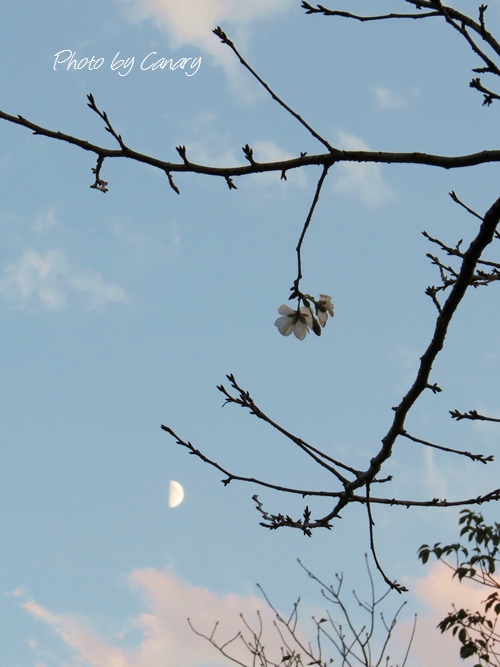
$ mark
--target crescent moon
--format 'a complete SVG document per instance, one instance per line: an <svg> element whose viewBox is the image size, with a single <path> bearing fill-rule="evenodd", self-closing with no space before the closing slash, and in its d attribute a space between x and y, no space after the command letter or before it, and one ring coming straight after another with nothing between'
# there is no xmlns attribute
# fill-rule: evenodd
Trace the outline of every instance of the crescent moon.
<svg viewBox="0 0 500 667"><path fill-rule="evenodd" d="M184 490L180 483L172 480L169 485L169 507L172 508L176 507L181 504L184 498Z"/></svg>

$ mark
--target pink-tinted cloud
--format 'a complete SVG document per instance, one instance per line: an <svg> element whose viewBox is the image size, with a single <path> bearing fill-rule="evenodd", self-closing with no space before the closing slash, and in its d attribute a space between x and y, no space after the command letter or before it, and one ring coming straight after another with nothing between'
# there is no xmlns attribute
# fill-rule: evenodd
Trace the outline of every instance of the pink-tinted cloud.
<svg viewBox="0 0 500 667"><path fill-rule="evenodd" d="M240 614L256 629L258 629L256 610L260 610L265 630L263 637L267 655L277 663L281 661L281 643L272 624L275 617L264 601L253 596L239 597L235 595L219 596L205 588L197 588L176 578L171 569L161 571L155 569L135 570L130 577L131 586L142 594L147 612L127 623L142 631L142 639L139 646L133 649L125 649L119 646L119 638L105 638L84 619L64 614L54 614L33 601L24 602L23 606L31 615L50 626L59 636L65 645L74 651L74 666L97 667L192 667L209 664L213 666L234 664L222 655L204 639L195 635L187 623L188 616L197 630L210 636L216 623L220 623L214 636L221 644L236 636L243 627ZM230 650L232 655L247 664L251 664L251 656L239 640L233 643ZM34 642L34 650L40 650L40 642Z"/></svg>
<svg viewBox="0 0 500 667"><path fill-rule="evenodd" d="M86 660L93 667L128 667L134 663L128 663L122 650L108 645L91 630L82 619L53 614L31 600L21 605L35 617L51 626L67 646L74 648L78 656L74 664L81 664L81 659ZM38 642L30 642L33 648L38 650Z"/></svg>
<svg viewBox="0 0 500 667"><path fill-rule="evenodd" d="M244 51L248 37L248 28L256 21L270 18L292 7L292 0L247 0L116 0L125 6L126 16L133 21L152 20L158 28L169 36L171 46L175 48L183 46L194 47L211 56L224 67L235 83L238 77L242 78L242 68L232 52L211 33L218 24L234 39Z"/></svg>
<svg viewBox="0 0 500 667"><path fill-rule="evenodd" d="M478 611L482 609L481 602L490 594L491 590L468 580L464 580L460 583L452 577L453 572L442 563L438 562L428 567L426 575L417 581L412 587L417 596L428 608L428 614L418 616L417 628L410 656L409 664L421 667L456 667L461 664L468 665L475 663L468 660L463 662L459 656L460 643L457 638L453 638L450 632L442 634L437 627L438 623L446 617L448 613L453 611L452 604L458 609L462 608ZM407 628L404 623L402 630L407 633Z"/></svg>

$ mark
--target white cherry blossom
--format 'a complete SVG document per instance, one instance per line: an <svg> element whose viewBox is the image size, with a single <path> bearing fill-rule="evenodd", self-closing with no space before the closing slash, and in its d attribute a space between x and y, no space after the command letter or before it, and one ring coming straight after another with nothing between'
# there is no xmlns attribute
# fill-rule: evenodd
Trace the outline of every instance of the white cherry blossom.
<svg viewBox="0 0 500 667"><path fill-rule="evenodd" d="M325 327L328 318L328 314L333 317L334 315L334 310L332 302L332 298L328 295L320 294L318 303L327 310L324 312L318 308L316 308L316 312L318 320L321 326Z"/></svg>
<svg viewBox="0 0 500 667"><path fill-rule="evenodd" d="M294 310L285 304L284 304L277 310L281 316L275 321L275 325L283 336L287 336L293 333L299 340L303 340L306 336L308 332L313 325L312 317L310 311L304 307L299 310L301 311Z"/></svg>

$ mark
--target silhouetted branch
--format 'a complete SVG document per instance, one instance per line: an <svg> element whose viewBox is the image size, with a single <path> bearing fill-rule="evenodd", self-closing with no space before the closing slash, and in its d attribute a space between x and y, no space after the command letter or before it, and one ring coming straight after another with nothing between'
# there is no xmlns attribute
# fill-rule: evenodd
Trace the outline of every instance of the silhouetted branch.
<svg viewBox="0 0 500 667"><path fill-rule="evenodd" d="M483 62L485 66L481 68L474 68L473 72L490 73L500 77L500 68L477 43L469 31L475 34L492 49L496 55L500 57L500 45L490 32L486 29L485 18L486 5L480 5L479 10L479 21L474 20L465 14L452 7L446 6L439 0L404 0L408 4L412 5L420 11L414 14L410 13L391 13L383 15L376 15L362 16L349 12L329 9L321 5L313 6L303 0L302 8L306 10L306 14L319 14L356 20L361 22L397 19L418 19L442 17L447 23L465 39L471 49ZM484 96L483 104L490 105L494 99L500 99L499 95L486 88L481 84L480 79L476 78L470 82L470 86L482 92ZM423 8L431 11L422 12Z"/></svg>
<svg viewBox="0 0 500 667"><path fill-rule="evenodd" d="M454 449L439 445L411 436L408 432L404 430L401 435L414 442L422 444L429 447L456 454L465 456L469 458L473 461L479 461L482 463L486 464L493 461L494 459L493 455L485 456L481 454L473 454L469 452L461 450Z"/></svg>
<svg viewBox="0 0 500 667"><path fill-rule="evenodd" d="M274 92L270 87L254 70L241 55L235 45L218 25L212 32L225 44L230 47L242 64L271 96L271 97L287 111L315 137L319 141L327 148L330 153L336 153L338 150L331 146L329 142L325 139L317 132L297 113L280 98Z"/></svg>
<svg viewBox="0 0 500 667"><path fill-rule="evenodd" d="M300 438L294 435L279 425L267 416L255 403L248 392L242 389L235 380L234 375L231 374L226 376L234 390L239 393L237 397L233 397L222 384L216 387L226 398L224 404L233 403L248 409L252 414L270 425L288 438L320 465L336 476L342 482L346 481L346 478L339 474L333 467L326 464L325 461L328 461L339 467L356 475L361 472L327 455L320 450L310 445Z"/></svg>
<svg viewBox="0 0 500 667"><path fill-rule="evenodd" d="M116 140L120 146L121 149L126 152L128 150L120 135L115 131L109 120L107 115L105 111L100 111L95 102L94 98L92 94L88 94L87 98L89 101L87 105L90 108L104 121L105 125L105 130L111 134Z"/></svg>
<svg viewBox="0 0 500 667"><path fill-rule="evenodd" d="M305 222L296 248L298 269L297 270L297 276L291 289L291 294L289 300L303 296L299 289L300 280L303 278L302 272L301 251L304 239L309 226L316 206L319 200L321 190L327 175L329 166L325 165L320 178L318 182L313 200Z"/></svg>
<svg viewBox="0 0 500 667"><path fill-rule="evenodd" d="M434 11L426 13L409 14L405 13L400 14L396 13L392 13L383 15L367 16L361 16L348 12L337 10L331 10L318 4L315 8L304 0L302 0L302 4L301 7L306 10L306 14L320 13L325 16L336 16L358 20L359 22L376 21L390 19L406 18L413 19L422 19L441 15L438 11Z"/></svg>
<svg viewBox="0 0 500 667"><path fill-rule="evenodd" d="M463 238L453 247L447 245L438 239L431 237L425 230L421 233L430 241L436 244L450 256L455 256L463 258L464 254L461 250L461 246L463 242ZM432 255L428 254L427 256L435 260L434 263L451 273L456 277L456 272L451 267L443 265ZM494 267L500 270L500 263L479 259L477 264ZM478 218L482 219L479 215L475 214Z"/></svg>
<svg viewBox="0 0 500 667"><path fill-rule="evenodd" d="M439 313L441 313L442 308L440 303L436 295L440 288L438 288L434 286L428 286L425 291L426 294L431 297L431 298Z"/></svg>
<svg viewBox="0 0 500 667"><path fill-rule="evenodd" d="M391 589L395 590L400 594L409 590L406 587L400 584L395 581L391 581L387 576L381 566L378 559L375 547L374 537L374 533L373 529L375 525L372 515L370 503L370 486L367 482L366 487L366 506L368 518L370 548L375 564L379 572L386 583Z"/></svg>
<svg viewBox="0 0 500 667"><path fill-rule="evenodd" d="M324 657L324 643L328 641L342 660L343 667L380 667L389 664L388 647L401 612L406 603L402 603L392 615L392 620L386 624L383 613L377 614L380 605L387 599L390 589L377 598L369 565L365 554L366 565L371 586L370 600L362 603L354 590L353 595L357 606L363 608L368 622L358 629L353 622L348 606L342 598L341 592L343 581L342 575L335 575L337 581L335 585L327 585L298 561L301 567L313 581L321 587L321 593L333 610L327 609L321 618L312 617L315 627L315 642L306 640L299 625L299 612L300 596L293 604L291 613L288 618L283 616L272 603L262 586L257 585L274 617L272 628L276 633L281 646L273 651L269 634L264 638L264 625L261 612L256 610L257 622L256 628L240 613L243 629L224 643L214 637L220 623L216 622L211 634L205 634L194 628L190 618L188 623L195 634L205 639L224 656L242 667L305 667L310 664L325 667L335 662L333 657ZM230 651L239 640L249 654L249 662L243 662L241 657ZM401 666L405 667L414 637L416 625L416 615ZM379 615L386 636L379 641L377 621Z"/></svg>
<svg viewBox="0 0 500 667"><path fill-rule="evenodd" d="M483 106L489 106L496 100L500 99L499 95L485 87L482 83L480 78L475 78L470 81L469 86L483 93Z"/></svg>
<svg viewBox="0 0 500 667"><path fill-rule="evenodd" d="M480 414L475 410L471 410L466 413L461 413L457 410L452 410L454 411L450 411L450 415L455 419L459 421L463 419L474 420L488 421L495 422L500 422L499 418L488 417Z"/></svg>
<svg viewBox="0 0 500 667"><path fill-rule="evenodd" d="M173 180L171 173L168 171L166 171L166 175L167 175L170 187L178 194L180 194L180 192L178 188Z"/></svg>
<svg viewBox="0 0 500 667"><path fill-rule="evenodd" d="M449 194L453 201L460 205L462 207L466 210L472 215L476 217L480 220L482 221L483 217L460 200L454 191L451 191Z"/></svg>

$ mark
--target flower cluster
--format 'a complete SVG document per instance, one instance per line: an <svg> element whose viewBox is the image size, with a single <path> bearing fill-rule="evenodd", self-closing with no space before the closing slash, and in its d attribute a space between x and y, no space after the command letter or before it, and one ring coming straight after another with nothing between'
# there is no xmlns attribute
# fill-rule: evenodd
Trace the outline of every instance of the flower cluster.
<svg viewBox="0 0 500 667"><path fill-rule="evenodd" d="M311 328L316 335L321 335L321 329L325 327L329 315L333 317L334 311L331 297L320 293L318 301L306 294L302 299L305 306L295 310L284 304L277 310L281 316L275 321L275 325L283 336L289 336L292 332L300 341L304 339ZM314 303L315 315L313 315L312 307L310 302Z"/></svg>

